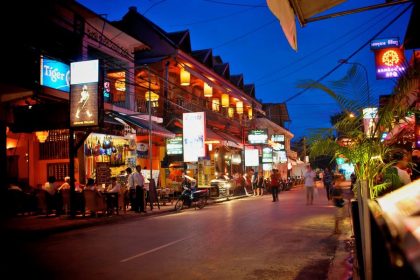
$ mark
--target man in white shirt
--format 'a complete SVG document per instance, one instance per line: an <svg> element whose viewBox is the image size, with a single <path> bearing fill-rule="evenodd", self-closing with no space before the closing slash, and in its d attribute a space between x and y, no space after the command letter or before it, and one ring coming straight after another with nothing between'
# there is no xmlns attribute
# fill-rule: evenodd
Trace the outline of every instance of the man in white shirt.
<svg viewBox="0 0 420 280"><path fill-rule="evenodd" d="M399 152L401 153L397 153L394 155L394 159L398 161L396 163L393 167L397 169L399 178L402 185L402 186L407 184L411 182L411 178L409 174L406 170L408 166L409 160L407 153L403 152Z"/></svg>
<svg viewBox="0 0 420 280"><path fill-rule="evenodd" d="M109 193L119 193L121 188L121 185L117 182L117 178L115 177L111 177L111 184L108 186L107 191Z"/></svg>
<svg viewBox="0 0 420 280"><path fill-rule="evenodd" d="M145 209L144 196L144 178L142 174L141 173L141 166L137 164L136 168L136 172L132 173L131 172L131 168L127 168L126 170L129 175L128 180L128 185L130 192L130 199L132 204L132 208L136 212L141 212L146 213ZM133 196L133 190L135 190L134 194Z"/></svg>
<svg viewBox="0 0 420 280"><path fill-rule="evenodd" d="M308 164L306 174L305 172L304 177L305 181L304 184L306 191L306 203L307 205L311 204L312 205L313 204L313 200L315 183L316 174L312 169L310 165L309 166Z"/></svg>

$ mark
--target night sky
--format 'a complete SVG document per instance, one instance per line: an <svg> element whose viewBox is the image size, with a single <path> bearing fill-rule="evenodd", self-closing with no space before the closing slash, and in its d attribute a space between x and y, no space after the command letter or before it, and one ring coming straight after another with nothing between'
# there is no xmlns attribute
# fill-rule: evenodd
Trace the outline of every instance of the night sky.
<svg viewBox="0 0 420 280"><path fill-rule="evenodd" d="M255 0L104 0L78 0L82 4L111 21L121 19L130 6L136 6L139 12L167 32L190 30L192 50L213 48L213 55L220 55L224 62L230 63L231 75L243 74L245 84L256 84L256 98L262 102L283 102L288 100L287 104L291 121L287 127L295 136L294 140L306 135L314 128L330 127L330 115L341 111L334 100L322 91L312 90L307 91L290 100L289 99L303 90L296 87L300 81L309 79L316 80L336 66L339 60L347 57L371 39L373 35L385 26L410 4L403 4L310 23L302 28L296 19L297 29L298 52L294 51L289 45L278 22L267 6L265 1ZM368 44L349 61L361 63L367 68L373 104L377 104L379 95L391 93L396 79L376 80L374 55ZM402 45L411 11L411 8L376 38L399 37ZM350 0L322 14L325 14L382 3L386 0ZM324 80L325 82L337 80L343 76L351 65L344 65ZM410 51L406 51L406 58L411 56Z"/></svg>

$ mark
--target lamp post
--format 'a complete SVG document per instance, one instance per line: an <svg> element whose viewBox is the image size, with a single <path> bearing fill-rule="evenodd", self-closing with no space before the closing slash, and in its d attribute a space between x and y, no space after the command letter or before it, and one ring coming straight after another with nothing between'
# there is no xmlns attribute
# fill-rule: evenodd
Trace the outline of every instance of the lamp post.
<svg viewBox="0 0 420 280"><path fill-rule="evenodd" d="M367 107L370 107L370 89L369 84L368 73L366 68L363 64L356 62L349 62L349 61L345 59L341 59L340 58L339 63L344 64L350 64L362 67L365 73L366 82L367 86L367 104L368 102Z"/></svg>

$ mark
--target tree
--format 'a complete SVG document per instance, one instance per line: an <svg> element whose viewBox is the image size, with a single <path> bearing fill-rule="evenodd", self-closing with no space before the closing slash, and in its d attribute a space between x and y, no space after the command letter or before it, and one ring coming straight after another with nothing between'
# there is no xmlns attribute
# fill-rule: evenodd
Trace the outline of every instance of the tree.
<svg viewBox="0 0 420 280"><path fill-rule="evenodd" d="M403 77L399 79L398 83L394 89L390 102L378 110L379 117L375 127L370 135L365 134L363 128L363 108L367 107L367 97L370 93L364 73L357 66L352 66L342 79L332 82L329 87L321 83L313 81L305 81L301 83L300 87L319 89L330 95L338 104L344 112L355 112L354 118L346 114L333 119L337 122L330 128L320 129L310 137L310 155L312 159L321 156L329 156L333 157L342 156L346 158L355 165L355 172L358 179L367 182L370 198L377 197L378 192L386 188L387 184L376 184L375 178L393 163L391 162L385 163L383 159L388 157L393 149L385 145L377 135L390 130L396 122L403 121L409 108L410 100L417 99L417 84L419 77L419 68L409 68ZM333 136L340 135L340 142Z"/></svg>

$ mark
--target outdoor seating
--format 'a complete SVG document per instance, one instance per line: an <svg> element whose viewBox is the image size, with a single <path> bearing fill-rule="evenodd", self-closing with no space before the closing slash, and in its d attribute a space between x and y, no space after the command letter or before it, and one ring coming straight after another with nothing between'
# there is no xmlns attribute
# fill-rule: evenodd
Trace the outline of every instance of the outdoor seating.
<svg viewBox="0 0 420 280"><path fill-rule="evenodd" d="M68 189L64 189L60 191L62 200L62 207L66 215L68 214L71 208L70 201L70 190Z"/></svg>
<svg viewBox="0 0 420 280"><path fill-rule="evenodd" d="M54 196L51 196L47 191L43 190L39 190L38 194L37 195L38 207L38 211L46 215L47 216L51 213L52 213L55 207L55 205Z"/></svg>
<svg viewBox="0 0 420 280"><path fill-rule="evenodd" d="M97 217L98 210L99 211L105 212L106 209L103 197L97 192L92 190L84 190L85 207L84 216L86 213L86 209L87 209L96 217Z"/></svg>

